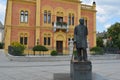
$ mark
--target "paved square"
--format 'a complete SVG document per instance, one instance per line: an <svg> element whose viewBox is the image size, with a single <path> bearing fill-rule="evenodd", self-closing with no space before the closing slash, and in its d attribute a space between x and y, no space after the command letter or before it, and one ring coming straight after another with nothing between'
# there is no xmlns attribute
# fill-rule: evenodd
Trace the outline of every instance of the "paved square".
<svg viewBox="0 0 120 80"><path fill-rule="evenodd" d="M63 79L62 80L67 77L69 76L70 70L70 62L68 61L61 61L57 62L59 61L49 62L21 62L9 61L6 56L5 56L3 51L0 51L0 80L56 80L54 79L59 80L60 77L64 75ZM120 80L120 60L92 60L92 62L93 80Z"/></svg>

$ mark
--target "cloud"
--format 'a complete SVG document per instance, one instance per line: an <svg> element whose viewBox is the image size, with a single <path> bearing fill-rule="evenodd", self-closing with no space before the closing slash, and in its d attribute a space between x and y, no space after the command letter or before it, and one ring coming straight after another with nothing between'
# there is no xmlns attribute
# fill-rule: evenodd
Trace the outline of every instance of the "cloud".
<svg viewBox="0 0 120 80"><path fill-rule="evenodd" d="M0 4L0 20L4 25L4 21L5 13L6 5L7 4L3 3L3 0ZM5 1L4 0L4 2L5 2Z"/></svg>
<svg viewBox="0 0 120 80"><path fill-rule="evenodd" d="M111 24L107 24L104 26L106 29L110 28Z"/></svg>
<svg viewBox="0 0 120 80"><path fill-rule="evenodd" d="M98 24L97 28L100 29L98 28L102 26L104 28L104 30L106 30L113 24L117 22L120 22L119 15L120 17L120 9L119 11L120 0L115 0L117 1L111 0L96 0L96 2L97 6L96 4L97 10L97 23L98 21L97 26ZM101 26L99 26L100 24Z"/></svg>

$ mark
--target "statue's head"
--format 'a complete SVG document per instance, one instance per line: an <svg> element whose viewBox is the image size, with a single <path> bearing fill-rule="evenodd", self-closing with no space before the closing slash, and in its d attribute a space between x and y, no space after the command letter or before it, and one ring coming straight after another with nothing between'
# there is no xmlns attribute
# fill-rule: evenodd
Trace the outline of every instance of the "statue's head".
<svg viewBox="0 0 120 80"><path fill-rule="evenodd" d="M84 25L84 19L82 18L80 18L79 21L81 25Z"/></svg>

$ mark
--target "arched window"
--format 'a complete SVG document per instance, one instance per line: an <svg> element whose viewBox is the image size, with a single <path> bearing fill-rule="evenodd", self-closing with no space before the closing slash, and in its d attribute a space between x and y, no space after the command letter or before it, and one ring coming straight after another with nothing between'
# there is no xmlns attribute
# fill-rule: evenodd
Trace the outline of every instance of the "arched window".
<svg viewBox="0 0 120 80"><path fill-rule="evenodd" d="M51 23L51 12L49 10L48 15L48 23Z"/></svg>
<svg viewBox="0 0 120 80"><path fill-rule="evenodd" d="M51 44L51 35L49 34L45 34L44 37L44 45L46 45L50 46Z"/></svg>
<svg viewBox="0 0 120 80"><path fill-rule="evenodd" d="M44 23L49 23L50 25L51 21L51 11L49 11L45 10L44 13Z"/></svg>
<svg viewBox="0 0 120 80"><path fill-rule="evenodd" d="M24 22L24 11L21 11L20 14L20 22Z"/></svg>
<svg viewBox="0 0 120 80"><path fill-rule="evenodd" d="M28 37L27 33L21 33L20 36L20 43L24 45L27 45L28 43Z"/></svg>
<svg viewBox="0 0 120 80"><path fill-rule="evenodd" d="M87 26L88 25L88 21L86 17L83 17L84 21L84 25Z"/></svg>
<svg viewBox="0 0 120 80"><path fill-rule="evenodd" d="M28 20L28 11L25 11L25 21L27 24Z"/></svg>
<svg viewBox="0 0 120 80"><path fill-rule="evenodd" d="M44 11L44 23L47 23L47 11Z"/></svg>
<svg viewBox="0 0 120 80"><path fill-rule="evenodd" d="M69 14L68 19L69 25L71 25L71 14Z"/></svg>
<svg viewBox="0 0 120 80"><path fill-rule="evenodd" d="M69 25L74 25L74 14L73 13L69 13L68 18Z"/></svg>
<svg viewBox="0 0 120 80"><path fill-rule="evenodd" d="M83 20L85 21L85 26L87 26L87 19Z"/></svg>
<svg viewBox="0 0 120 80"><path fill-rule="evenodd" d="M74 14L72 14L72 25L74 25Z"/></svg>
<svg viewBox="0 0 120 80"><path fill-rule="evenodd" d="M29 22L28 21L28 11L23 11L23 9L20 13L20 22L25 23Z"/></svg>

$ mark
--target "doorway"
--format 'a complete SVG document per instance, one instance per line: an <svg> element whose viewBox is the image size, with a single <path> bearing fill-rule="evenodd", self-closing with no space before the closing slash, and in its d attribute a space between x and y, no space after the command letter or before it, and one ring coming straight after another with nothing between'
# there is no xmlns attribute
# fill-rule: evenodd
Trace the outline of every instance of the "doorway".
<svg viewBox="0 0 120 80"><path fill-rule="evenodd" d="M62 55L63 53L63 41L56 41L56 49L59 55Z"/></svg>

